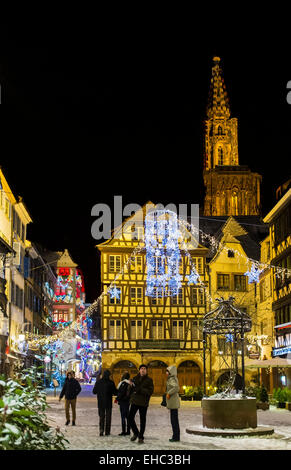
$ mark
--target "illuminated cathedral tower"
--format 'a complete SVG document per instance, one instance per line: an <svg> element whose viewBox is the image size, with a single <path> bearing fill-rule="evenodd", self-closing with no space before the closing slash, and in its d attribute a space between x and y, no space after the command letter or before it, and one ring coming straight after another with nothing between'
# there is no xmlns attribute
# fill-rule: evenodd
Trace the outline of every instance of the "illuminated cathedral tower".
<svg viewBox="0 0 291 470"><path fill-rule="evenodd" d="M213 62L211 83L207 111L207 118L205 122L204 163L204 170L203 174L205 187L204 216L260 216L260 185L262 177L256 173L252 173L248 167L239 165L238 148L238 122L236 118L231 117L229 102L222 74L219 57L214 57Z"/></svg>

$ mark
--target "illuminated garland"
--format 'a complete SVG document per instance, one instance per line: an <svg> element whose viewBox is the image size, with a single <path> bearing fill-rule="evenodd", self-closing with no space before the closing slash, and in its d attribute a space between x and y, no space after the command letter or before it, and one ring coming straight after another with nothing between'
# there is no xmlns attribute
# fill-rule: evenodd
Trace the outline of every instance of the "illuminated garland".
<svg viewBox="0 0 291 470"><path fill-rule="evenodd" d="M254 282L258 282L258 271L262 272L266 269L273 269L277 278L278 277L286 275L291 276L291 270L287 268L284 268L260 262L256 260L249 258L241 253L236 249L231 250L244 260L252 263L251 271L244 274L249 276L249 283ZM124 271L133 261L136 255L145 249L144 245L139 243L121 269L117 274L111 283L91 305L83 312L89 317L97 310L105 295L112 295L116 282L121 275L123 275ZM206 240L210 242L211 248L218 252L225 250L227 253L229 248L218 241L215 237L205 233L200 229L198 229L188 222L179 219L179 222L195 237L199 238L199 234L203 244ZM186 277L188 284L197 284L199 281L199 288L204 291L209 301L212 303L214 302L208 291L207 286L202 281L194 266L192 266L191 274ZM64 336L80 329L75 321L71 325L57 333L59 338L66 337ZM54 335L50 337L46 336L42 337L38 335L33 335L32 341L37 341L40 343L48 343L56 340ZM191 260L189 253L185 250L189 260Z"/></svg>

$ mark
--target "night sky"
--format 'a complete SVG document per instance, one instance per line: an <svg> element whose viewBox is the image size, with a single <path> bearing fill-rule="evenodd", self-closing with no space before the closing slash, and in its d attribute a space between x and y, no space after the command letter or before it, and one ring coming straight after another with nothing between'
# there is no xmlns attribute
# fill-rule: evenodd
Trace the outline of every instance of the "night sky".
<svg viewBox="0 0 291 470"><path fill-rule="evenodd" d="M212 56L220 56L232 114L239 119L239 161L263 175L262 190L263 217L275 203L275 189L290 176L291 132L291 107L286 100L286 86L291 77L291 54L267 45L258 38L249 46L231 48L223 46L210 47L183 37L174 41L164 39L157 43L136 44L135 40L125 45L117 39L113 46L100 41L82 46L70 45L47 48L39 47L2 49L0 56L1 105L0 158L1 166L14 194L22 196L33 220L28 232L28 238L52 250L68 248L73 258L84 272L88 302L93 301L100 293L99 259L95 247L97 242L91 238L91 207L100 202L113 206L113 195L123 195L123 204L148 202L203 204L202 152L203 127L211 74Z"/></svg>

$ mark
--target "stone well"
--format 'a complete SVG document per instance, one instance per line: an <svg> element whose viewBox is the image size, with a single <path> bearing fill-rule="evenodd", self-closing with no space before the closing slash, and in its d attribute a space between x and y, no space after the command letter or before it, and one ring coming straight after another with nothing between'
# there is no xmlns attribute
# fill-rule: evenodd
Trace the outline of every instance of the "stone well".
<svg viewBox="0 0 291 470"><path fill-rule="evenodd" d="M230 399L215 399L207 398L202 399L202 409L203 427L209 428L232 429L257 428L257 417L256 398L250 397L252 398Z"/></svg>

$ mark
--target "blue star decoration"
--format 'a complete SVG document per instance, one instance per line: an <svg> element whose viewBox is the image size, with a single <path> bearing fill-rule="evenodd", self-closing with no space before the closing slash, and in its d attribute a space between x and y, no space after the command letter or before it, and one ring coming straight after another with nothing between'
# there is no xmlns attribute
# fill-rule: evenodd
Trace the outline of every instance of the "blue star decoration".
<svg viewBox="0 0 291 470"><path fill-rule="evenodd" d="M119 300L120 298L120 289L115 286L109 290L110 298L113 299L115 298Z"/></svg>
<svg viewBox="0 0 291 470"><path fill-rule="evenodd" d="M233 342L233 335L231 334L226 334L225 336L226 342Z"/></svg>
<svg viewBox="0 0 291 470"><path fill-rule="evenodd" d="M186 277L187 281L188 279L188 284L197 284L199 280L199 275L195 269L192 269L192 270L189 276Z"/></svg>
<svg viewBox="0 0 291 470"><path fill-rule="evenodd" d="M243 274L247 276L248 276L248 282L249 284L254 282L257 283L259 282L259 278L260 274L263 270L261 270L253 264L252 263L251 270Z"/></svg>

